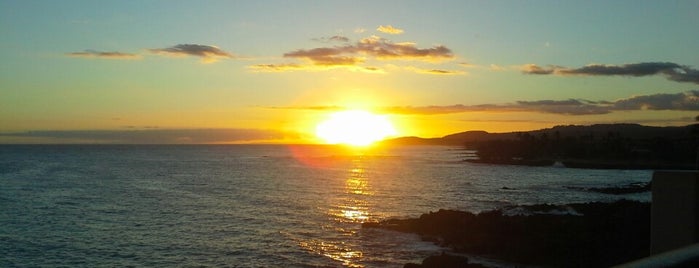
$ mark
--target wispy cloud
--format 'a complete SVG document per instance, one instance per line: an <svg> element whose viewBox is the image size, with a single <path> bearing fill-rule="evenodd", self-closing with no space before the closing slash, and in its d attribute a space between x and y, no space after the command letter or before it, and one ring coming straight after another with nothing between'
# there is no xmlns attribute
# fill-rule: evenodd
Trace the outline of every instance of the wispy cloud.
<svg viewBox="0 0 699 268"><path fill-rule="evenodd" d="M689 91L675 94L662 93L647 95L633 96L628 98L611 101L594 101L579 99L555 100L518 101L514 103L504 104L459 105L445 106L405 107L391 107L386 110L395 113L414 114L442 114L479 111L500 112L537 112L554 114L577 115L583 115L606 114L616 111L653 110L699 111L699 91Z"/></svg>
<svg viewBox="0 0 699 268"><path fill-rule="evenodd" d="M575 115L590 115L607 114L617 111L654 110L699 111L699 90L673 94L662 93L647 95L633 96L628 98L611 101L595 101L579 99L553 100L517 101L513 103L495 104L464 105L460 104L441 106L403 106L375 107L375 112L394 114L409 114L430 115L449 114L471 112L535 112L552 114ZM273 107L277 109L330 110L342 110L346 107L336 106L308 106L306 107Z"/></svg>
<svg viewBox="0 0 699 268"><path fill-rule="evenodd" d="M572 99L560 101L551 100L533 101L519 101L515 103L503 104L462 105L460 104L445 106L419 106L387 107L382 109L385 113L404 114L410 114L433 115L472 112L535 112L574 115L603 114L612 112L605 108L596 106L593 102Z"/></svg>
<svg viewBox="0 0 699 268"><path fill-rule="evenodd" d="M187 56L192 56L201 57L203 63L212 63L222 59L231 58L235 58L232 54L225 51L215 46L208 45L192 44L179 44L174 46L165 48L161 48L149 49L150 52L157 54L168 56L178 57Z"/></svg>
<svg viewBox="0 0 699 268"><path fill-rule="evenodd" d="M346 42L350 42L350 40L348 37L337 35L334 36L317 38L312 39L315 41L324 42L340 42L344 43Z"/></svg>
<svg viewBox="0 0 699 268"><path fill-rule="evenodd" d="M420 70L417 72L422 73L430 74L447 75L457 75L464 74L464 72L462 71L453 70L433 69L427 69L423 70Z"/></svg>
<svg viewBox="0 0 699 268"><path fill-rule="evenodd" d="M478 66L478 65L468 62L461 62L459 63L458 64L458 65L463 67L466 68L477 68Z"/></svg>
<svg viewBox="0 0 699 268"><path fill-rule="evenodd" d="M27 138L43 140L47 140L59 143L65 142L86 143L106 143L129 144L196 144L219 143L239 143L282 140L287 139L297 139L301 136L297 134L270 130L248 129L142 129L138 130L82 130L34 131L10 133L0 133L0 137Z"/></svg>
<svg viewBox="0 0 699 268"><path fill-rule="evenodd" d="M497 71L495 72L503 71L507 70L507 68L496 64L490 64L488 67L489 70L492 71Z"/></svg>
<svg viewBox="0 0 699 268"><path fill-rule="evenodd" d="M526 101L519 101L514 104L508 105L510 109L514 109L520 111L532 111L537 112L558 114L577 115L604 114L612 112L612 109L604 102L599 102L577 99L569 99L567 100L548 100Z"/></svg>
<svg viewBox="0 0 699 268"><path fill-rule="evenodd" d="M304 71L322 71L334 69L339 68L343 68L350 71L357 72L368 73L381 74L386 73L384 69L377 67L368 66L340 65L305 65L293 63L283 63L281 64L257 64L248 66L248 70L249 69L254 72L283 72L303 70Z"/></svg>
<svg viewBox="0 0 699 268"><path fill-rule="evenodd" d="M526 64L522 66L521 71L526 74L545 75L552 74L556 71L555 67L551 66L546 67L542 67L535 64Z"/></svg>
<svg viewBox="0 0 699 268"><path fill-rule="evenodd" d="M458 70L435 69L425 69L412 66L408 66L410 67L405 67L406 70L421 74L445 75L462 75L466 74L466 72Z"/></svg>
<svg viewBox="0 0 699 268"><path fill-rule="evenodd" d="M390 25L383 26L385 25L380 25L376 30L383 33L390 34L395 34L393 35L401 34L405 31L404 30L397 28L394 27Z"/></svg>
<svg viewBox="0 0 699 268"><path fill-rule="evenodd" d="M322 111L338 111L345 110L348 108L347 107L335 105L330 105L326 106L320 105L316 105L318 106L277 106L265 107L263 108L271 109L292 110L303 110Z"/></svg>
<svg viewBox="0 0 699 268"><path fill-rule="evenodd" d="M681 82L686 82L699 84L699 71L688 66L670 62L645 62L620 65L593 64L577 68L569 68L551 65L543 67L535 64L529 64L522 66L522 72L526 74L547 75L573 75L596 76L631 76L638 77L642 76L661 75L672 81Z"/></svg>
<svg viewBox="0 0 699 268"><path fill-rule="evenodd" d="M291 64L260 64L252 65L248 66L248 68L254 70L252 71L273 72L282 72L294 70L299 70L304 69L304 66L302 65L290 63Z"/></svg>
<svg viewBox="0 0 699 268"><path fill-rule="evenodd" d="M103 51L90 50L86 50L81 52L76 52L66 53L66 55L71 57L90 58L107 59L130 60L141 59L142 57L137 54L112 51L107 52Z"/></svg>

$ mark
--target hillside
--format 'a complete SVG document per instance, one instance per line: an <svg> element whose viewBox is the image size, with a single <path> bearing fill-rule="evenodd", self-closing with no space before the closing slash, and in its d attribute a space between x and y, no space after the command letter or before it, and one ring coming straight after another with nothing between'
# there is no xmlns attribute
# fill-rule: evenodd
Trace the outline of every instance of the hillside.
<svg viewBox="0 0 699 268"><path fill-rule="evenodd" d="M457 146L476 151L477 158L466 160L474 163L543 166L551 166L558 161L567 167L614 169L696 169L699 144L699 125L691 125L679 127L655 127L632 124L599 124L588 126L558 126L551 128L523 132L491 133L483 131L470 131L448 135L441 138L425 139L413 137L385 141L389 144L414 145L442 145Z"/></svg>
<svg viewBox="0 0 699 268"><path fill-rule="evenodd" d="M495 140L513 140L524 135L539 137L543 135L550 137L598 137L608 136L612 133L625 138L636 139L669 138L677 138L686 137L699 134L699 124L675 127L665 127L645 126L637 124L597 124L595 125L583 126L577 125L557 126L550 128L529 131L497 133L491 133L484 131L470 131L455 133L439 138L401 137L383 141L384 144L405 145L456 145L467 146L474 143Z"/></svg>

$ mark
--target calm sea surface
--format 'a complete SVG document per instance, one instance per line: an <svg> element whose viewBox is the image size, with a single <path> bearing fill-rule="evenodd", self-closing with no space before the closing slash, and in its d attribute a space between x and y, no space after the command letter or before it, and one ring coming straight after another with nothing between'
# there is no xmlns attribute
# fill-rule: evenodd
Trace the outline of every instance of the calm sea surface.
<svg viewBox="0 0 699 268"><path fill-rule="evenodd" d="M0 267L176 267L205 266L228 267L400 267L407 262L417 262L441 249L412 235L373 229L361 229L361 222L415 216L442 208L479 211L517 204L589 202L621 199L650 200L650 194L613 196L576 190L569 187L600 187L651 181L651 171L591 170L547 167L497 166L462 162L464 151L449 147L403 147L357 150L331 146L240 145L204 146L68 145L34 146L0 145Z"/></svg>

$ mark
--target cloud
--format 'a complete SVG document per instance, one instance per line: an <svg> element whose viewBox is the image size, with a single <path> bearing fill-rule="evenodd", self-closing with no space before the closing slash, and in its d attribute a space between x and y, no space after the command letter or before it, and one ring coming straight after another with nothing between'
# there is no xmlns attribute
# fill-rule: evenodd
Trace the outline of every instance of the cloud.
<svg viewBox="0 0 699 268"><path fill-rule="evenodd" d="M371 73L378 73L382 74L386 73L384 69L378 67L374 67L368 66L370 67L360 67L362 72Z"/></svg>
<svg viewBox="0 0 699 268"><path fill-rule="evenodd" d="M348 107L333 105L326 106L320 105L316 106L278 106L264 107L270 109L292 110L302 110L321 111L337 111L346 110L347 108Z"/></svg>
<svg viewBox="0 0 699 268"><path fill-rule="evenodd" d="M431 69L427 70L421 70L417 72L422 73L431 74L448 75L457 75L464 74L464 72L460 71L452 70L434 69Z"/></svg>
<svg viewBox="0 0 699 268"><path fill-rule="evenodd" d="M176 57L193 56L200 57L203 63L212 63L224 58L233 58L235 56L215 46L192 44L179 44L171 47L163 48L148 49L149 52L167 56ZM111 59L141 59L142 55L114 51L110 52L91 50L87 50L80 52L76 52L66 53L67 56L74 57L90 58Z"/></svg>
<svg viewBox="0 0 699 268"><path fill-rule="evenodd" d="M541 67L535 64L527 64L523 66L522 65L521 71L526 74L530 74L545 75L552 74L556 71L555 70L554 68L550 66L547 68Z"/></svg>
<svg viewBox="0 0 699 268"><path fill-rule="evenodd" d="M348 38L343 36L339 36L335 35L337 36L333 36L328 39L328 40L333 41L344 42L348 42L351 40Z"/></svg>
<svg viewBox="0 0 699 268"><path fill-rule="evenodd" d="M141 56L137 54L119 52L115 51L108 52L91 50L87 50L80 52L76 52L66 53L66 55L73 57L89 58L110 59L117 59L128 60L141 59Z"/></svg>
<svg viewBox="0 0 699 268"><path fill-rule="evenodd" d="M466 68L476 68L479 66L477 65L472 63L466 62L462 62L458 63L458 65L463 67Z"/></svg>
<svg viewBox="0 0 699 268"><path fill-rule="evenodd" d="M409 114L430 115L447 114L468 112L477 111L482 111L490 109L490 105L474 105L470 106L459 104L454 105L440 106L401 106L383 107L379 109L382 113L399 114Z"/></svg>
<svg viewBox="0 0 699 268"><path fill-rule="evenodd" d="M249 70L250 69L254 72L278 72L297 71L301 70L306 71L323 71L338 68L343 68L347 69L351 71L367 73L383 74L386 71L377 67L353 66L333 65L306 65L291 63L285 63L281 64L259 64L247 66Z"/></svg>
<svg viewBox="0 0 699 268"><path fill-rule="evenodd" d="M504 71L508 68L495 64L490 64L488 68L489 70L494 71L498 71L496 72L503 71Z"/></svg>
<svg viewBox="0 0 699 268"><path fill-rule="evenodd" d="M404 30L396 28L390 25L385 25L387 26L380 25L376 30L384 33L391 34L395 35L400 34L404 32Z"/></svg>
<svg viewBox="0 0 699 268"><path fill-rule="evenodd" d="M292 64L258 64L249 66L247 67L255 71L268 72L281 72L293 70L300 70L306 68L302 65L296 64L290 63Z"/></svg>
<svg viewBox="0 0 699 268"><path fill-rule="evenodd" d="M325 42L335 41L347 44L343 45L305 49L299 49L282 54L286 58L305 60L301 63L258 64L247 67L258 72L280 72L304 70L309 71L319 71L340 68L358 72L375 73L386 73L384 69L373 66L364 66L370 60L388 61L393 60L408 60L434 63L453 59L454 55L450 49L445 46L439 45L428 48L418 48L415 43L410 42L394 43L387 39L376 36L367 37L353 43L349 43L347 38L342 36L334 36L327 38L314 39ZM447 75L464 74L465 72L457 70L436 69L423 69L411 67L404 68L414 72L426 74Z"/></svg>
<svg viewBox="0 0 699 268"><path fill-rule="evenodd" d="M350 42L350 40L348 37L336 35L335 36L327 37L315 38L311 40L322 42L341 42L343 43Z"/></svg>
<svg viewBox="0 0 699 268"><path fill-rule="evenodd" d="M682 93L673 94L663 93L648 95L635 96L625 99L618 100L612 103L615 110L674 110L699 111L699 90L695 90Z"/></svg>
<svg viewBox="0 0 699 268"><path fill-rule="evenodd" d="M390 70L407 70L422 74L445 75L459 75L467 73L462 70L453 70L442 68L419 68L411 66L397 67L388 61L418 61L436 64L456 58L451 49L443 45L435 45L431 47L419 47L413 42L394 42L388 39L374 35L354 41L345 36L338 35L327 37L315 38L311 40L327 43L336 42L334 46L324 46L312 48L303 48L290 51L283 54L284 58L298 60L294 62L258 64L248 66L248 69L257 72L319 71L341 69L358 72L383 74ZM380 25L376 30L384 33L399 34L404 30L388 25ZM377 67L376 61L388 63L381 67ZM354 33L363 33L365 29L357 28ZM468 68L473 68L468 64L462 64Z"/></svg>
<svg viewBox="0 0 699 268"><path fill-rule="evenodd" d="M187 56L192 56L201 57L203 63L212 63L217 61L220 59L230 58L234 58L233 55L215 46L194 44L179 44L171 47L165 48L148 49L151 52L157 54L176 57Z"/></svg>
<svg viewBox="0 0 699 268"><path fill-rule="evenodd" d="M345 53L342 48L315 48L308 50L298 50L284 54L284 57L293 58L305 58L317 65L355 65L364 61L361 57L342 55Z"/></svg>
<svg viewBox="0 0 699 268"><path fill-rule="evenodd" d="M558 66L554 66L550 65L546 67L542 67L535 64L530 64L524 65L521 69L523 73L528 74L548 75L552 74L557 75L573 75L596 76L632 76L636 77L656 75L662 75L672 81L699 84L699 71L688 66L670 62L645 62L638 63L619 65L593 64L584 66L579 68L569 68Z"/></svg>
<svg viewBox="0 0 699 268"><path fill-rule="evenodd" d="M58 143L64 142L77 143L105 143L128 144L196 144L219 143L244 143L258 141L271 141L287 139L297 139L301 137L297 134L270 130L250 129L159 129L126 130L82 130L34 131L11 133L0 133L0 137L27 138Z"/></svg>
<svg viewBox="0 0 699 268"><path fill-rule="evenodd" d="M444 46L437 46L430 48L417 48L414 43L394 43L386 39L375 36L362 39L355 44L335 47L325 47L309 49L301 49L283 54L286 58L305 58L318 65L353 65L363 63L365 57L372 57L382 60L396 59L430 61L436 61L448 59L452 59L454 56L451 50Z"/></svg>
<svg viewBox="0 0 699 268"><path fill-rule="evenodd" d="M549 113L573 115L602 114L609 113L608 109L585 103L588 101L574 100L555 101L553 100L545 100L532 102L520 101L515 103L505 104L494 104L464 105L460 104L445 106L404 106L386 107L381 110L386 113L405 114L435 115L444 114L462 113L469 112L532 112Z"/></svg>
<svg viewBox="0 0 699 268"><path fill-rule="evenodd" d="M374 56L379 59L403 59L410 60L433 61L449 60L454 58L452 51L444 45L438 45L431 48L425 48L421 49L416 47L414 43L410 42L394 43L387 39L375 36L371 36L360 40L356 45L352 46L344 47L344 51L363 54Z"/></svg>
<svg viewBox="0 0 699 268"><path fill-rule="evenodd" d="M521 109L520 111L533 111L537 112L558 114L577 115L604 114L610 113L611 109L606 105L587 100L573 99L567 100L550 100L528 101L519 101L509 107Z"/></svg>
<svg viewBox="0 0 699 268"><path fill-rule="evenodd" d="M497 64L481 65L473 63L467 62L462 62L458 63L458 65L464 68L473 69L486 70L496 72L506 71L506 70L510 69L509 67L498 65ZM527 66L516 66L517 69L522 69L526 67Z"/></svg>
<svg viewBox="0 0 699 268"><path fill-rule="evenodd" d="M377 113L394 114L411 114L434 115L441 114L460 113L472 111L482 111L491 107L497 107L494 105L481 105L469 106L458 104L457 105L445 106L397 106L377 107L370 109ZM265 107L271 109L307 110L314 111L338 111L350 109L349 107L332 105L328 106L291 106L285 107L281 106L271 107Z"/></svg>
<svg viewBox="0 0 699 268"><path fill-rule="evenodd" d="M495 112L535 112L555 114L576 115L585 115L606 114L618 111L651 110L699 111L699 90L676 93L677 94L662 93L647 95L633 96L628 98L611 101L594 101L578 99L556 100L518 101L517 102L508 104L487 104L464 106L466 105L438 106L412 107L391 107L385 110L396 113L415 114L441 114L482 111Z"/></svg>
<svg viewBox="0 0 699 268"><path fill-rule="evenodd" d="M416 73L424 74L445 75L462 75L466 74L466 72L458 70L454 70L436 69L424 69L411 66L407 67L404 68L407 70L412 71Z"/></svg>
<svg viewBox="0 0 699 268"><path fill-rule="evenodd" d="M446 60L450 60L455 57L451 50L445 46L439 45L429 48L418 48L415 43L410 42L394 43L387 39L376 36L371 36L350 44L328 47L321 47L309 49L299 49L283 54L284 58L300 59L306 61L302 63L260 64L249 66L249 68L258 71L277 72L301 70L327 70L339 67L355 71L374 73L385 73L383 69L372 66L363 66L367 61L372 60L388 61L393 60L409 60L435 63ZM413 69L421 73L438 74L462 74L462 71L435 69L423 70ZM322 38L317 40L334 40L346 43L344 37L336 36L328 38Z"/></svg>
<svg viewBox="0 0 699 268"><path fill-rule="evenodd" d="M699 111L699 90L676 93L677 94L662 93L647 95L633 96L628 98L611 101L594 101L578 99L558 100L517 101L513 103L495 104L464 105L460 104L441 106L400 106L378 107L374 108L375 112L394 114L407 114L430 115L449 114L471 112L533 112L568 115L592 115L607 114L617 111L663 110L686 111ZM342 110L347 108L339 106L308 106L306 107L273 107L277 109L329 110Z"/></svg>

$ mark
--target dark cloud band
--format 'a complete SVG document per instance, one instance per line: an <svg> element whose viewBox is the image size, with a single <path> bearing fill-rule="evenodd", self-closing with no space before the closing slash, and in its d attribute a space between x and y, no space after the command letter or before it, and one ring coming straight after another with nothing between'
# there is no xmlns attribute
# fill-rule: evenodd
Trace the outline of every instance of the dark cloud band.
<svg viewBox="0 0 699 268"><path fill-rule="evenodd" d="M519 101L507 104L494 104L464 105L460 104L443 106L403 106L381 107L377 108L376 112L396 114L411 114L430 115L449 114L469 112L533 112L569 115L592 115L607 114L617 111L654 110L699 111L699 90L673 94L663 93L647 95L634 96L613 101L594 101L577 99L557 100ZM342 110L346 107L334 106L310 106L306 107L271 107L277 109L295 109L325 111Z"/></svg>
<svg viewBox="0 0 699 268"><path fill-rule="evenodd" d="M547 75L553 74L558 75L574 75L597 76L632 76L637 77L655 75L664 75L668 80L679 82L686 82L699 84L699 71L688 66L670 62L645 62L641 63L618 65L614 65L594 64L585 66L578 68L569 68L558 66L548 66L544 67L533 64L523 65L522 72L526 74Z"/></svg>
<svg viewBox="0 0 699 268"><path fill-rule="evenodd" d="M76 130L54 131L33 131L13 133L0 133L0 136L20 138L50 139L54 141L61 141L83 143L83 142L94 143L159 144L183 144L232 143L242 143L254 141L279 140L286 138L299 138L298 134L270 130L250 129L159 129L128 130Z"/></svg>

